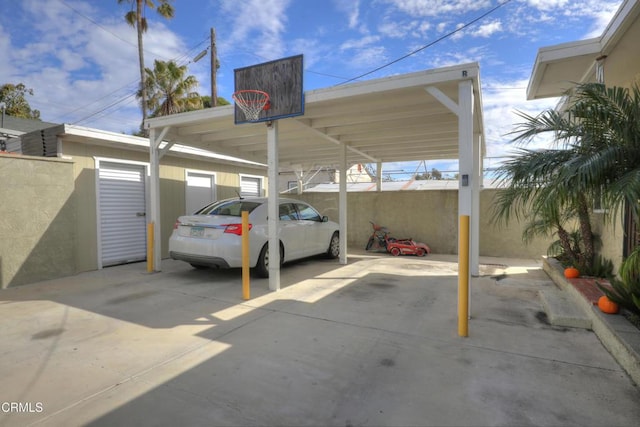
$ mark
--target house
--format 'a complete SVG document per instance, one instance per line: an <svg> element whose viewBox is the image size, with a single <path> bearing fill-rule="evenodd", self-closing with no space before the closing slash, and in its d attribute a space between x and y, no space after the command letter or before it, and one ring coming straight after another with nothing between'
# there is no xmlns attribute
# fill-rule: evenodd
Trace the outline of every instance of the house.
<svg viewBox="0 0 640 427"><path fill-rule="evenodd" d="M38 120L19 118L8 115L2 110L0 121L0 151L4 151L6 148L6 141L10 139L19 137L22 134L55 126L55 123L51 123Z"/></svg>
<svg viewBox="0 0 640 427"><path fill-rule="evenodd" d="M315 168L308 171L287 169L279 171L279 185L278 187L280 192L293 194L298 191L299 186L305 191L318 185L339 183L339 171L332 167L327 166ZM375 182L375 172L369 170L368 166L358 163L348 168L346 175L347 183L351 184L360 183L370 183Z"/></svg>
<svg viewBox="0 0 640 427"><path fill-rule="evenodd" d="M123 263L145 260L147 256L147 215L149 203L149 139L66 124L31 129L23 125L20 137L9 142L12 153L0 154L0 168L3 172L3 184L0 188L0 215L3 219L0 229L0 288L68 275ZM175 144L165 155L160 170L160 193L163 217L161 234L163 256L167 256L168 239L177 217L194 210L213 200L246 195L264 195L266 186L266 166Z"/></svg>
<svg viewBox="0 0 640 427"><path fill-rule="evenodd" d="M562 96L578 83L599 82L609 86L630 87L634 84L640 84L640 56L638 49L638 40L640 40L640 0L624 0L604 31L599 37L539 48L527 91L527 99L536 99ZM594 210L594 232L600 235L603 247L601 251L603 256L611 260L617 265L640 243L638 227L627 208L624 213L610 224L606 224L601 211ZM558 108L562 108L562 101Z"/></svg>

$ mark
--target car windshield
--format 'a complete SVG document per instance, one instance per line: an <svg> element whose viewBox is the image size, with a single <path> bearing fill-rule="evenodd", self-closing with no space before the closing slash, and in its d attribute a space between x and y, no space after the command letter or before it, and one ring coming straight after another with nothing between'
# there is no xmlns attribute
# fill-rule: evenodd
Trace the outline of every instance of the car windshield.
<svg viewBox="0 0 640 427"><path fill-rule="evenodd" d="M201 209L194 214L199 215L223 215L240 217L242 211L246 211L251 212L260 205L260 203L251 201L239 200L228 200L226 201L216 202Z"/></svg>

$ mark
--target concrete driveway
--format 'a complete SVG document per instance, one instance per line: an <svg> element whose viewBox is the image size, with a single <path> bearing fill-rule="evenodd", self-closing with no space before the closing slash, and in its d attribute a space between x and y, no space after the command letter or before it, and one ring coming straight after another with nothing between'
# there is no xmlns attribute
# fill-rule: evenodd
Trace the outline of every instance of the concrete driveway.
<svg viewBox="0 0 640 427"><path fill-rule="evenodd" d="M431 255L425 258L378 256L356 252L345 267L328 260L311 260L284 267L282 274L283 290L269 293L267 280L252 279L252 299L242 301L240 271L198 271L181 262L163 261L163 273L147 274L145 264L132 264L11 289L0 292L0 381L0 425L104 426L303 425L323 426L502 425L637 426L640 419L640 392L590 330L550 327L541 306L537 291L553 285L542 271L540 263L530 260L481 259L483 276L473 279L469 338L457 337L457 267L454 257Z"/></svg>

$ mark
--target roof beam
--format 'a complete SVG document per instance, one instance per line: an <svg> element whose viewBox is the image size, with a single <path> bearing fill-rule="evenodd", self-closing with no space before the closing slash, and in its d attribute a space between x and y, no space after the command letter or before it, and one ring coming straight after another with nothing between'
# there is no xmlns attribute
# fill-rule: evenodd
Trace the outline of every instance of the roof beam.
<svg viewBox="0 0 640 427"><path fill-rule="evenodd" d="M450 110L457 116L460 116L459 106L439 89L433 86L429 86L424 89L439 101Z"/></svg>
<svg viewBox="0 0 640 427"><path fill-rule="evenodd" d="M347 150L353 152L370 160L375 162L379 160L372 156L368 154L360 151L331 136L330 136L323 132L310 126L310 125L306 123L301 120L295 120L296 123L304 127L312 132L318 136L327 140L339 146L343 144L347 146Z"/></svg>

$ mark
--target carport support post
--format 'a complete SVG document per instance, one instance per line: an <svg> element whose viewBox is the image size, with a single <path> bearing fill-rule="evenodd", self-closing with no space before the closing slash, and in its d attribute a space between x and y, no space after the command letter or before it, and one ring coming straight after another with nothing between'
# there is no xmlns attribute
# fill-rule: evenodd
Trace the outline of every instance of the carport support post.
<svg viewBox="0 0 640 427"><path fill-rule="evenodd" d="M482 139L479 133L473 134L473 154L472 158L473 164L473 173L474 179L471 180L472 186L472 199L470 231L470 242L475 242L470 247L470 270L471 276L479 277L479 238L480 234L479 230L480 226L480 192L483 181L483 168L481 150Z"/></svg>
<svg viewBox="0 0 640 427"><path fill-rule="evenodd" d="M427 91L458 116L459 157L458 217L470 216L470 232L468 236L468 247L470 247L470 257L462 258L458 249L459 274L466 273L466 283L470 283L470 273L479 274L479 193L481 173L480 166L480 144L479 134L475 141L473 128L474 114L474 103L473 82L470 78L460 81L458 85L458 104L448 97L436 87L425 87ZM467 72L463 70L463 77L467 76ZM470 303L466 311L470 312Z"/></svg>
<svg viewBox="0 0 640 427"><path fill-rule="evenodd" d="M269 260L268 266L269 276L269 289L273 291L280 291L280 255L278 234L279 216L278 172L279 167L277 138L278 128L278 120L267 122L267 138L268 192L267 213Z"/></svg>
<svg viewBox="0 0 640 427"><path fill-rule="evenodd" d="M166 126L158 134L155 128L149 128L149 135L150 161L150 188L149 205L151 213L148 221L153 223L153 271L157 272L161 271L161 258L162 254L161 237L160 210L160 189L159 166L160 160L165 153L169 151L173 143L167 142L161 151L160 146L170 127Z"/></svg>
<svg viewBox="0 0 640 427"><path fill-rule="evenodd" d="M460 220L465 217L471 217L473 203L475 183L477 179L474 166L473 113L474 96L473 91L473 84L471 80L464 80L459 82L458 111L459 143L459 189L458 212ZM468 286L465 294L469 295L470 271L468 254L461 253L477 244L467 232L464 238L468 239L466 247L463 247L462 232L459 227L458 233L461 238L458 249L459 269L459 275L467 275L459 279ZM467 314L469 314L469 298L467 298ZM471 236L475 233L472 229Z"/></svg>
<svg viewBox="0 0 640 427"><path fill-rule="evenodd" d="M340 162L339 185L339 247L339 253L340 251L339 260L340 264L347 265L347 181L347 145L343 142L340 146Z"/></svg>
<svg viewBox="0 0 640 427"><path fill-rule="evenodd" d="M156 129L152 127L149 131L150 153L150 215L149 222L153 224L153 237L152 241L153 247L153 260L151 260L153 271L161 271L161 238L160 215L159 164L160 159L159 152L159 147L160 143L156 139ZM161 142L161 136L159 139Z"/></svg>

